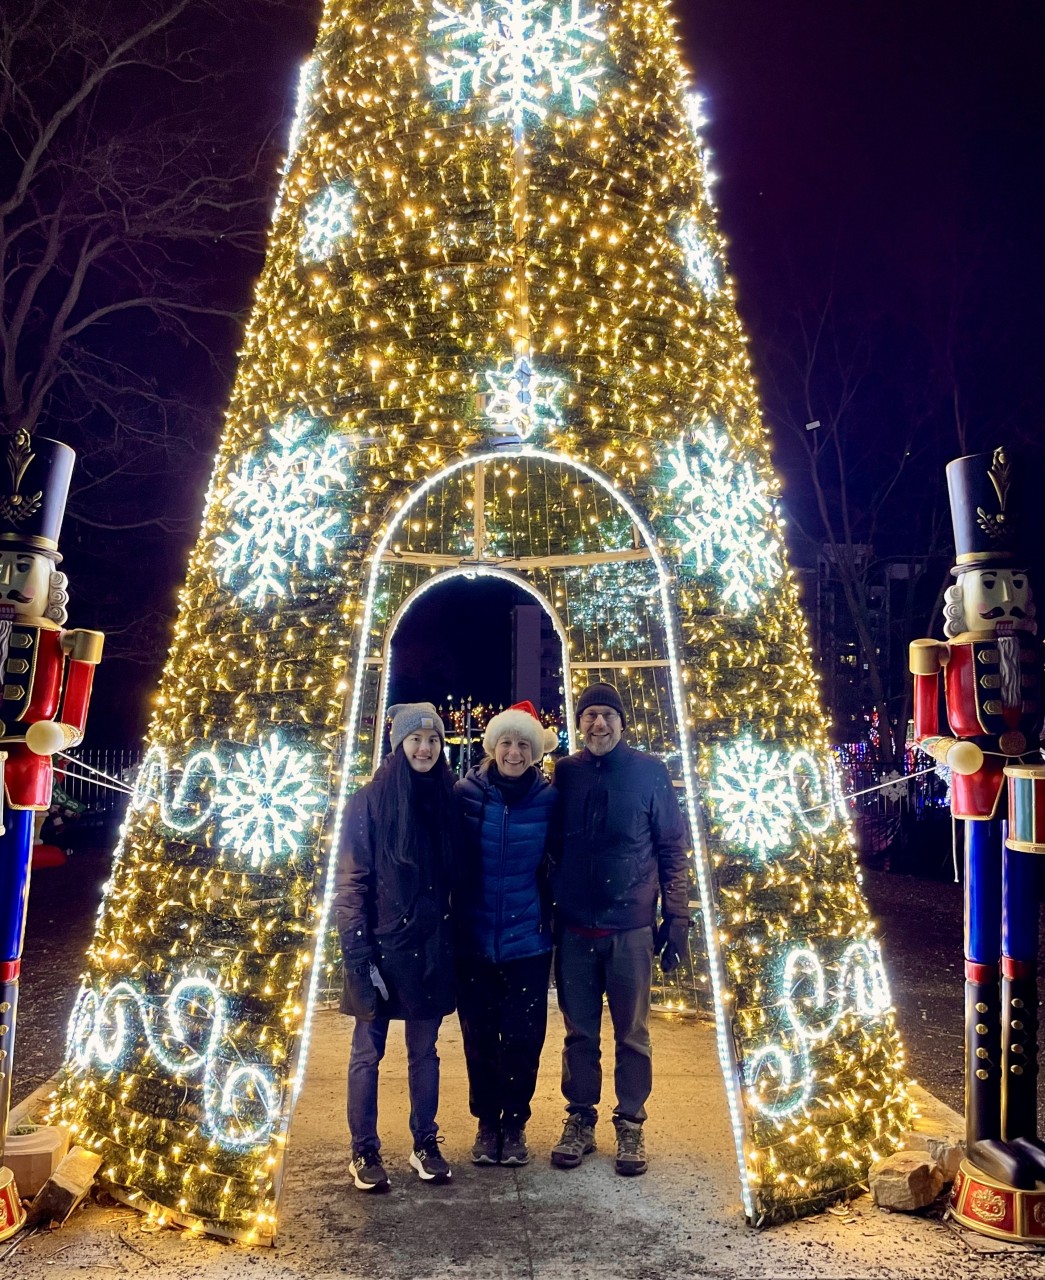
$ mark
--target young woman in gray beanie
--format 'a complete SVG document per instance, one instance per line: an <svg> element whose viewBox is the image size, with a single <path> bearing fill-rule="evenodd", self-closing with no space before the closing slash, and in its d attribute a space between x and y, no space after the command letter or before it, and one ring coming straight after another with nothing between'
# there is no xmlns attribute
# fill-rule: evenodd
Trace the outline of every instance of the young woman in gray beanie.
<svg viewBox="0 0 1045 1280"><path fill-rule="evenodd" d="M355 1187L362 1191L384 1190L388 1185L377 1129L378 1073L391 1020L405 1020L413 1148L409 1162L424 1181L447 1182L452 1172L441 1152L436 1119L439 1089L439 1062L436 1045L441 1020L455 1008L453 940L450 906L453 807L452 776L444 754L445 727L431 703L413 703L391 707L391 750L371 781L352 796L346 815L336 871L334 910L343 953L345 977L341 1010L355 1017L348 1077L348 1117L352 1146L351 1172Z"/></svg>
<svg viewBox="0 0 1045 1280"><path fill-rule="evenodd" d="M546 885L545 850L555 794L539 769L541 758L557 743L557 733L542 726L531 703L520 703L491 718L483 739L488 757L454 786L461 819L461 864L454 906L458 951L458 1005L468 1071L470 1108L479 1125L471 1156L475 1164L522 1165L529 1159L525 1133L546 1031L548 987L552 944L550 901Z"/></svg>

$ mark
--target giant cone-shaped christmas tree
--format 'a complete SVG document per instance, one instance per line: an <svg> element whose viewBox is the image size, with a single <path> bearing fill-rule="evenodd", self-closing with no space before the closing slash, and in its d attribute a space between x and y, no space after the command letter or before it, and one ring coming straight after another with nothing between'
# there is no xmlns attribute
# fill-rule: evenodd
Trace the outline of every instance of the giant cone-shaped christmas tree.
<svg viewBox="0 0 1045 1280"><path fill-rule="evenodd" d="M118 1194L229 1234L259 1239L271 1233L292 1103L305 1071L310 1021L323 976L331 861L345 800L378 759L393 631L425 588L454 574L510 576L544 604L563 642L566 716L580 687L607 678L622 690L632 741L666 759L691 822L703 948L663 1002L713 1005L746 1212L754 1221L800 1212L857 1183L905 1127L907 1103L888 989L828 764L815 674L776 511L777 489L708 185L699 122L664 2L579 0L329 0L314 56L307 65L268 250L140 775L72 1026L63 1106L80 1142L104 1152L103 1175Z"/></svg>

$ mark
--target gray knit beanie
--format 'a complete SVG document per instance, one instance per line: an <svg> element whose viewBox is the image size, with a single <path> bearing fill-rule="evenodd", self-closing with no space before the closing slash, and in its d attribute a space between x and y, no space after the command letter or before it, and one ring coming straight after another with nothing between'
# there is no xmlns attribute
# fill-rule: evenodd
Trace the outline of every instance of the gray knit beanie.
<svg viewBox="0 0 1045 1280"><path fill-rule="evenodd" d="M388 714L391 719L390 738L393 753L404 739L412 733L419 731L436 731L445 745L445 731L443 723L434 705L428 702L397 704L389 708Z"/></svg>
<svg viewBox="0 0 1045 1280"><path fill-rule="evenodd" d="M612 684L604 683L592 683L581 694L575 707L575 716L578 724L585 709L591 706L605 706L615 710L621 719L622 727L626 727L626 722L624 708L621 698L617 690Z"/></svg>

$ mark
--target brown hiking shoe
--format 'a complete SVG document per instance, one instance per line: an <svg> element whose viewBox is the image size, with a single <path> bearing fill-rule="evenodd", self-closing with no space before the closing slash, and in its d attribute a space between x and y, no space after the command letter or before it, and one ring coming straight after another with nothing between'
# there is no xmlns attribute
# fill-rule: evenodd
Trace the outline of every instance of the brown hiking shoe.
<svg viewBox="0 0 1045 1280"><path fill-rule="evenodd" d="M594 1127L577 1114L570 1114L566 1120L559 1143L551 1151L551 1164L560 1168L574 1168L580 1165L584 1156L594 1151L596 1146Z"/></svg>
<svg viewBox="0 0 1045 1280"><path fill-rule="evenodd" d="M643 1134L643 1125L639 1122L630 1121L620 1117L614 1117L614 1124L617 1135L617 1153L615 1163L616 1172L623 1176L637 1176L645 1173L648 1167Z"/></svg>

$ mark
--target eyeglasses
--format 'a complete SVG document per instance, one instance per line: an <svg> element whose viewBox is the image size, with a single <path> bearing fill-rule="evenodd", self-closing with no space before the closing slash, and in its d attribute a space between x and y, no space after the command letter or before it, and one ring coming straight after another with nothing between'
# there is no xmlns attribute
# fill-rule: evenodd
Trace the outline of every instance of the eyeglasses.
<svg viewBox="0 0 1045 1280"><path fill-rule="evenodd" d="M596 710L589 709L584 711L581 716L580 721L580 725L589 725L594 723L597 718L602 717L605 722L609 723L620 718L618 713L614 709Z"/></svg>

